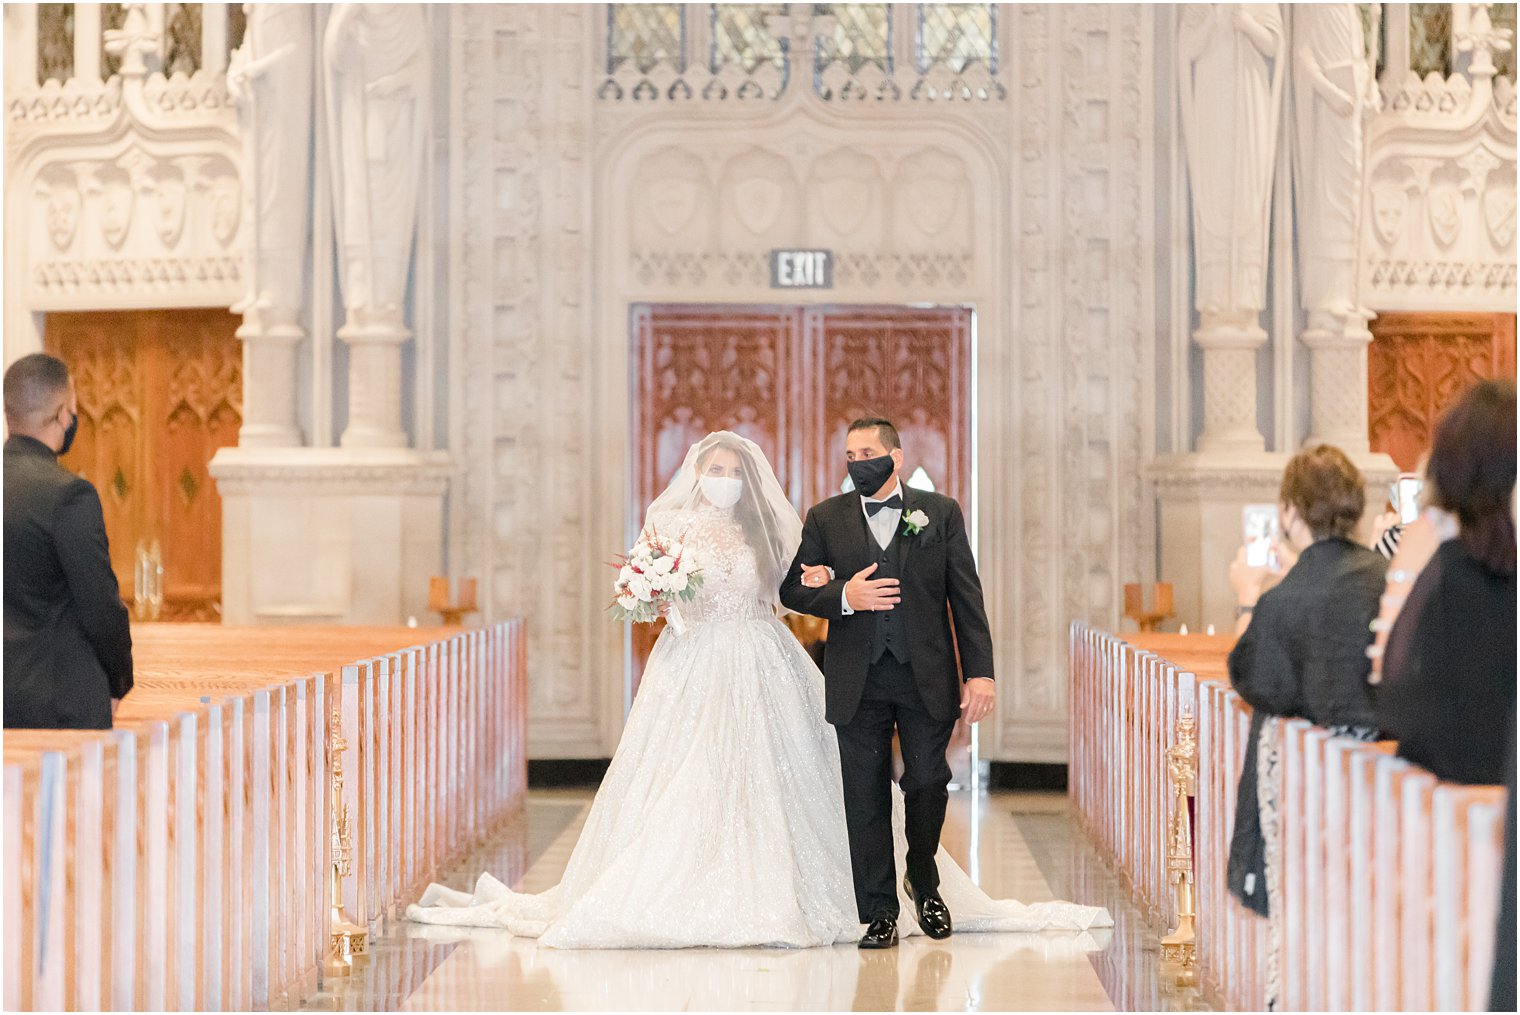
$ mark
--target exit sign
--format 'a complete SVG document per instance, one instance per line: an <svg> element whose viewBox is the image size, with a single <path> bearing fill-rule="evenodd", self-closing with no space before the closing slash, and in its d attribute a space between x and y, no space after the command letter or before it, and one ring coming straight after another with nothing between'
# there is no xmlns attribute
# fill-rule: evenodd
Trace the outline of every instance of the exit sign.
<svg viewBox="0 0 1520 1015"><path fill-rule="evenodd" d="M828 250L790 250L779 249L771 251L771 288L794 288L827 289L832 288L832 252Z"/></svg>

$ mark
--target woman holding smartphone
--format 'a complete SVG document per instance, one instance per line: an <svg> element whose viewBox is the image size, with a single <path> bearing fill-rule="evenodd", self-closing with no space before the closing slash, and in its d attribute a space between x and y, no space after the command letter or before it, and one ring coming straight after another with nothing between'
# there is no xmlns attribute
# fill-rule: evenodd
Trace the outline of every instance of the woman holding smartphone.
<svg viewBox="0 0 1520 1015"><path fill-rule="evenodd" d="M1280 914L1278 876L1280 869L1276 809L1278 718L1302 717L1337 734L1364 740L1376 739L1376 720L1367 682L1369 630L1384 585L1387 560L1352 538L1366 506L1362 474L1340 449L1322 445L1297 453L1286 466L1279 490L1281 542L1278 567L1250 568L1241 556L1231 570L1244 631L1228 659L1232 686L1253 709L1252 727L1240 783L1228 871L1229 888L1245 905L1263 916Z"/></svg>

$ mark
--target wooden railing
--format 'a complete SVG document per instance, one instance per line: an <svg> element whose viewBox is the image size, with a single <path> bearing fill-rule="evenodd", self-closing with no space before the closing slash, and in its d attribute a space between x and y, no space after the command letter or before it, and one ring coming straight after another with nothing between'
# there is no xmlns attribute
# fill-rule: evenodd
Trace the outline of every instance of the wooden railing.
<svg viewBox="0 0 1520 1015"><path fill-rule="evenodd" d="M1500 873L1505 796L1502 788L1450 785L1393 756L1389 746L1341 739L1298 719L1281 725L1283 858L1279 1006L1289 1010L1481 1010L1487 1006ZM1113 636L1076 622L1071 629L1070 785L1073 801L1086 828L1132 889L1136 901L1159 928L1176 926L1176 905L1166 869L1166 835L1173 808L1165 761L1183 714L1196 717L1198 763L1193 825L1193 867L1197 904L1197 964L1205 996L1216 1005L1255 1011L1266 1003L1270 923L1242 907L1226 889L1225 872L1251 712L1229 686L1225 666L1230 639L1168 635Z"/></svg>
<svg viewBox="0 0 1520 1015"><path fill-rule="evenodd" d="M349 748L341 756L353 862L340 882L345 917L372 933L447 864L523 803L526 786L525 637L521 620L481 629L442 631L428 642L424 632L388 629L234 629L156 624L135 629L138 681L109 732L6 731L4 738L4 1003L7 1010L261 1009L296 1006L318 988L330 946L335 816L331 790L333 712Z"/></svg>

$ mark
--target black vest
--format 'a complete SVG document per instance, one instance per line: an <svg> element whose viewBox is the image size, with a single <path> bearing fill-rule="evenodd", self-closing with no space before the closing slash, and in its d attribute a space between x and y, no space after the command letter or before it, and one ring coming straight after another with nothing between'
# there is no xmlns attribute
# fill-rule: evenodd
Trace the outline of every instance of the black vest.
<svg viewBox="0 0 1520 1015"><path fill-rule="evenodd" d="M870 660L873 665L889 653L900 663L907 665L910 661L905 624L905 612L900 609L878 611L874 619ZM892 578L901 581L901 559L904 540L900 527L885 549L881 549L862 512L861 523L865 528L868 549L872 552L872 561L878 565L877 570L870 576L874 579Z"/></svg>

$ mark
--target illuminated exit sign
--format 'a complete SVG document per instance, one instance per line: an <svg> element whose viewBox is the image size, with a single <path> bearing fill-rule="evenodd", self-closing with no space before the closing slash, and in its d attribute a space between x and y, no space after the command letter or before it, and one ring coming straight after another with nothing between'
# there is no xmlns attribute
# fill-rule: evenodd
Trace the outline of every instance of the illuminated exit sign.
<svg viewBox="0 0 1520 1015"><path fill-rule="evenodd" d="M785 289L789 288L826 289L832 288L833 280L832 252L828 250L788 250L779 249L771 251L771 287Z"/></svg>

